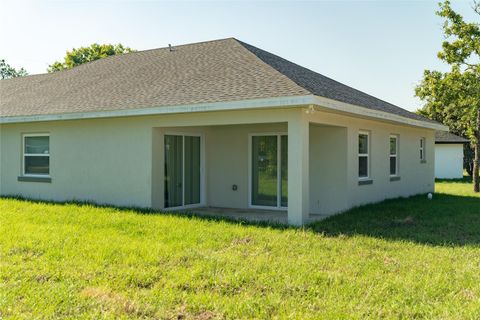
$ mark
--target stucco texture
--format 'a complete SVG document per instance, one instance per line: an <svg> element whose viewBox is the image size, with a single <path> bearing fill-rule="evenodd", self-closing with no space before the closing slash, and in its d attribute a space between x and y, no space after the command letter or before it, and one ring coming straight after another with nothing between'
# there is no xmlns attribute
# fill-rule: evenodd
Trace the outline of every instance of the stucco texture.
<svg viewBox="0 0 480 320"><path fill-rule="evenodd" d="M434 191L434 130L393 124L320 111L310 114L305 114L305 108L273 108L261 110L191 113L169 115L13 124L5 124L0 127L0 194L5 195L20 195L31 198L60 201L79 200L113 205L162 208L164 181L163 134L168 133L184 133L193 132L202 135L204 168L202 172L203 178L202 205L220 207L249 208L249 136L254 133L296 133L289 138L289 148L296 151L289 156L289 172L299 172L302 177L295 176L294 183L289 185L289 194L294 207L299 208L298 202L305 203L310 213L331 214L362 204L403 196ZM50 133L51 183L20 182L22 158L22 136L26 133ZM371 141L370 167L372 184L358 185L358 130L370 131ZM399 135L399 181L390 181L389 167L389 134ZM426 138L426 162L422 163L419 158L419 140L422 136ZM297 170L298 164L290 159L296 159L298 150L307 161L302 170ZM308 148L299 149L296 144L303 135L308 138ZM298 184L304 184L301 190L309 190L308 194L300 199L300 193L295 190ZM299 130L303 124L309 129L303 133ZM232 184L238 185L238 190L232 190ZM301 174L306 167L308 174ZM289 206L289 218L292 213Z"/></svg>

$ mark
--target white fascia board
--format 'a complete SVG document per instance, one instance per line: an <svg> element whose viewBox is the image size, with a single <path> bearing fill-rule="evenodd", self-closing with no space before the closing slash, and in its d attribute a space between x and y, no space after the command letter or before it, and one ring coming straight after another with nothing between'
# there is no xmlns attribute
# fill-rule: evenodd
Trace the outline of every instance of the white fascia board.
<svg viewBox="0 0 480 320"><path fill-rule="evenodd" d="M382 111L367 108L342 102L326 98L325 97L315 96L314 99L314 105L328 109L337 111L342 113L346 113L385 121L394 122L408 125L412 126L425 128L443 131L447 131L450 129L448 127L439 123L435 123L408 118L390 113Z"/></svg>
<svg viewBox="0 0 480 320"><path fill-rule="evenodd" d="M243 110L265 108L278 108L313 105L323 108L339 112L386 121L400 123L412 126L420 127L444 131L448 131L448 127L440 124L432 123L408 118L386 112L374 110L367 108L313 95L304 95L302 96L293 96L270 98L208 103L156 107L150 108L87 112L79 113L69 113L46 115L23 116L7 117L0 117L0 124L51 121L105 118L156 115L167 114L201 112Z"/></svg>
<svg viewBox="0 0 480 320"><path fill-rule="evenodd" d="M131 109L108 111L101 111L77 113L69 113L46 115L23 116L7 117L0 117L0 123L13 123L32 122L47 121L70 120L121 117L154 115L184 113L200 112L219 111L243 110L263 108L291 107L295 106L312 104L313 100L313 96L307 95L305 96L296 96L246 100L235 101L182 105L154 107L153 108Z"/></svg>

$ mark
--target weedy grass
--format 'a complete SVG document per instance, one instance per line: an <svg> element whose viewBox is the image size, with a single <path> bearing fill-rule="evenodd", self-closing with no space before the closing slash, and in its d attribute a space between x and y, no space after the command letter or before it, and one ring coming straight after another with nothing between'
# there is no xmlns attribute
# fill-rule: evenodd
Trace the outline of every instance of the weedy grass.
<svg viewBox="0 0 480 320"><path fill-rule="evenodd" d="M472 192L469 180L437 181L435 197L429 201L425 195L360 207L300 229L265 225L252 225L235 222L172 214L147 214L143 211L92 206L88 204L61 204L36 202L14 199L0 199L0 318L9 319L93 319L142 318L207 319L240 318L357 319L400 318L475 319L480 317L480 196Z"/></svg>

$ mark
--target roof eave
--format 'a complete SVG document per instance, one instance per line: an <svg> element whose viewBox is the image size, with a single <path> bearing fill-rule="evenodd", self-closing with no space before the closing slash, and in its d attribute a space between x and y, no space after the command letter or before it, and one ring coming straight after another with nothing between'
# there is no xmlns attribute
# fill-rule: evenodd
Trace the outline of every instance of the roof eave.
<svg viewBox="0 0 480 320"><path fill-rule="evenodd" d="M274 107L280 108L307 105L312 104L312 96L308 95L303 95L299 96L293 96L266 98L219 102L192 104L181 105L163 106L143 108L87 112L67 113L43 115L0 117L0 124L49 121L73 120L90 119L123 117L157 115L181 113L223 111L244 110Z"/></svg>
<svg viewBox="0 0 480 320"><path fill-rule="evenodd" d="M386 112L350 104L318 96L314 96L314 101L312 104L332 110L343 113L353 114L353 115L385 121L398 123L406 125L442 131L449 131L448 127L442 124L435 122L431 122L408 118L406 117Z"/></svg>
<svg viewBox="0 0 480 320"><path fill-rule="evenodd" d="M435 141L435 144L466 144L471 143L468 140L466 141Z"/></svg>
<svg viewBox="0 0 480 320"><path fill-rule="evenodd" d="M221 111L255 109L273 107L290 107L310 105L314 105L332 111L384 121L425 128L444 131L448 131L448 127L436 123L407 118L402 116L345 103L322 97L311 95L302 95L300 96L291 96L223 102L153 107L152 108L132 109L75 113L68 113L44 115L0 117L0 124L6 124L47 121L75 120L88 119L155 115L181 113Z"/></svg>

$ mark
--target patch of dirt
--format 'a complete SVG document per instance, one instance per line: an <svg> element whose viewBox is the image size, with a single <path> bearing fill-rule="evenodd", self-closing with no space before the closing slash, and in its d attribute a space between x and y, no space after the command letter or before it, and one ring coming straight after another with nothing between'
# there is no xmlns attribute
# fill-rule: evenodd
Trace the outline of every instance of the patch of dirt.
<svg viewBox="0 0 480 320"><path fill-rule="evenodd" d="M384 262L385 265L392 265L397 266L399 265L399 261L397 259L389 257L385 257L383 262Z"/></svg>
<svg viewBox="0 0 480 320"><path fill-rule="evenodd" d="M238 238L233 240L231 244L234 245L243 245L251 243L253 243L253 238L249 237L244 237L246 238Z"/></svg>
<svg viewBox="0 0 480 320"><path fill-rule="evenodd" d="M125 314L139 316L154 316L154 311L152 307L142 306L111 290L97 287L88 287L80 292L80 295L86 298L90 298L95 300L105 307L108 308L117 314Z"/></svg>
<svg viewBox="0 0 480 320"><path fill-rule="evenodd" d="M40 274L35 276L35 280L39 283L44 283L50 280L51 278L51 276L50 275Z"/></svg>
<svg viewBox="0 0 480 320"><path fill-rule="evenodd" d="M460 293L466 299L464 300L472 301L477 299L476 293L471 290L467 289L462 289Z"/></svg>
<svg viewBox="0 0 480 320"><path fill-rule="evenodd" d="M128 280L128 286L130 287L142 289L152 289L158 280L157 278L148 278L144 279L140 278L132 278Z"/></svg>
<svg viewBox="0 0 480 320"><path fill-rule="evenodd" d="M196 315L195 315L194 319L199 320L206 320L217 319L221 319L220 315L212 311L204 311L200 313Z"/></svg>
<svg viewBox="0 0 480 320"><path fill-rule="evenodd" d="M194 314L191 313L187 311L185 306L181 306L175 313L175 315L168 317L169 319L174 320L213 320L224 319L224 317L220 314L210 310L204 311Z"/></svg>
<svg viewBox="0 0 480 320"><path fill-rule="evenodd" d="M9 253L10 256L16 255L20 255L24 261L28 261L37 258L41 257L44 253L43 251L38 249L26 247L15 247L10 250Z"/></svg>

